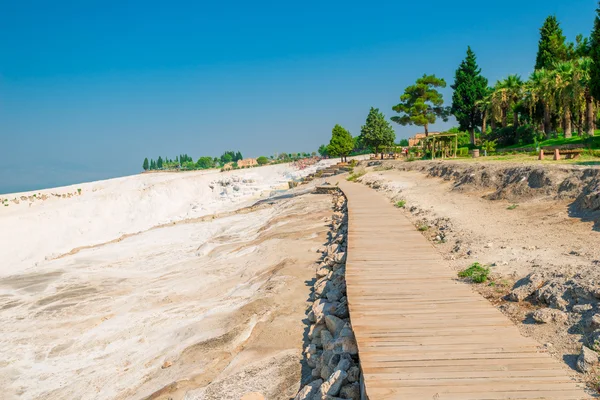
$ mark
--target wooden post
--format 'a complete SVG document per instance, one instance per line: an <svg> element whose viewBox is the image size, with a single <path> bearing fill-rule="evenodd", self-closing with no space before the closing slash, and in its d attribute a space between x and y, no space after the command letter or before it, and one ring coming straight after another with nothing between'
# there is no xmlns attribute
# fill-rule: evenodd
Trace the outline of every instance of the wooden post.
<svg viewBox="0 0 600 400"><path fill-rule="evenodd" d="M559 149L555 149L554 152L554 158L552 159L556 160L560 160L560 153Z"/></svg>
<svg viewBox="0 0 600 400"><path fill-rule="evenodd" d="M544 160L544 151L545 150L541 149L540 148L539 155L538 159L540 160Z"/></svg>

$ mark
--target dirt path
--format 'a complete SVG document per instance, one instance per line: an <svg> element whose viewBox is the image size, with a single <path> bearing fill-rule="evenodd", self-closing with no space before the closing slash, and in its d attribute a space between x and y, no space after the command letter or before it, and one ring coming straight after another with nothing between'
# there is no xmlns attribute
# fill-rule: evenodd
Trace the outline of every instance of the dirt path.
<svg viewBox="0 0 600 400"><path fill-rule="evenodd" d="M547 191L534 196L522 188L506 185L499 189L497 184L482 184L481 175L491 177L498 166L477 166L475 170L448 163L442 168L449 168L445 180L427 175L429 167L441 168L437 162L408 168L421 171L404 170L409 163L387 163L373 168L367 168L370 172L361 179L362 183L384 192L393 202L404 201L406 206L397 212L404 212L434 245L457 272L476 262L490 266L493 282L475 286L477 290L496 304L517 323L523 335L532 337L547 347L550 352L573 368L582 344L594 347L594 340L600 336L594 317L599 310L598 304L600 276L600 234L596 229L592 218L572 218L573 198L565 195L561 200ZM541 276L540 284L521 302L508 301L507 294L527 281L526 277L533 273ZM532 311L547 307L562 310L568 319L564 322L536 323L531 317ZM498 190L515 195L497 196ZM521 185L524 179L518 178L514 186ZM488 199L506 197L500 200ZM594 380L593 373L588 378Z"/></svg>

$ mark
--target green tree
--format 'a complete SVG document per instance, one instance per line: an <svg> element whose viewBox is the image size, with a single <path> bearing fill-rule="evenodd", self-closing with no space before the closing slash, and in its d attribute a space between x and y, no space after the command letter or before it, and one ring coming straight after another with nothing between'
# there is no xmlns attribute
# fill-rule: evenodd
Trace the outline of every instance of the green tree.
<svg viewBox="0 0 600 400"><path fill-rule="evenodd" d="M477 64L475 54L469 46L467 52L466 58L462 61L455 74L455 80L452 86L453 92L451 112L456 118L459 124L461 130L469 131L471 144L475 144L475 128L481 124L482 120L482 114L477 102L483 100L487 92L488 80L481 75L481 70Z"/></svg>
<svg viewBox="0 0 600 400"><path fill-rule="evenodd" d="M567 58L567 47L565 43L565 37L558 21L555 16L548 16L540 30L540 38L538 46L538 50L536 59L535 70L543 69L552 70L556 62L565 61Z"/></svg>
<svg viewBox="0 0 600 400"><path fill-rule="evenodd" d="M354 146L354 141L350 133L345 129L338 124L336 124L332 131L332 136L330 142L328 146L328 154L335 157L341 157L342 161L346 160L349 153L353 150Z"/></svg>
<svg viewBox="0 0 600 400"><path fill-rule="evenodd" d="M161 156L159 156L157 162L157 164L156 165L158 169L162 169L163 167L163 160Z"/></svg>
<svg viewBox="0 0 600 400"><path fill-rule="evenodd" d="M381 146L393 145L395 138L395 133L392 127L386 120L384 115L376 108L371 107L365 123L361 128L360 142L375 149L376 155ZM381 156L383 160L383 152Z"/></svg>
<svg viewBox="0 0 600 400"><path fill-rule="evenodd" d="M240 160L243 160L243 156L242 156L241 152L238 151L235 156L234 162L235 160L236 162Z"/></svg>
<svg viewBox="0 0 600 400"><path fill-rule="evenodd" d="M399 146L406 147L410 146L409 145L409 143L408 139L401 139L399 143Z"/></svg>
<svg viewBox="0 0 600 400"><path fill-rule="evenodd" d="M146 172L149 168L149 163L147 158L145 158L143 164L143 168Z"/></svg>
<svg viewBox="0 0 600 400"><path fill-rule="evenodd" d="M212 168L214 167L214 163L212 157L206 156L204 157L200 157L196 163L196 167L200 169L207 169Z"/></svg>
<svg viewBox="0 0 600 400"><path fill-rule="evenodd" d="M260 165L265 165L269 163L269 159L268 158L264 156L261 156L257 158L257 163Z"/></svg>
<svg viewBox="0 0 600 400"><path fill-rule="evenodd" d="M221 162L224 164L226 164L233 161L233 157L228 151L221 156Z"/></svg>
<svg viewBox="0 0 600 400"><path fill-rule="evenodd" d="M589 67L589 92L586 101L586 111L588 123L587 129L588 133L593 133L595 128L596 118L595 104L598 99L600 99L600 1L596 13L593 30L591 34L590 41L589 55L591 59L591 64ZM589 121L594 121L590 125Z"/></svg>
<svg viewBox="0 0 600 400"><path fill-rule="evenodd" d="M156 164L154 160L152 159L151 158L150 165L150 170L155 170L156 168Z"/></svg>
<svg viewBox="0 0 600 400"><path fill-rule="evenodd" d="M438 117L447 122L448 116L448 109L443 106L443 96L435 89L447 87L444 79L437 78L435 75L425 75L421 78L417 79L416 84L406 88L404 93L400 98L400 103L392 108L393 110L403 115L391 117L391 120L402 125L412 125L423 126L427 137L429 133L428 127L435 122Z"/></svg>
<svg viewBox="0 0 600 400"><path fill-rule="evenodd" d="M328 149L326 145L324 144L322 144L318 149L318 153L323 157L329 156L328 155Z"/></svg>

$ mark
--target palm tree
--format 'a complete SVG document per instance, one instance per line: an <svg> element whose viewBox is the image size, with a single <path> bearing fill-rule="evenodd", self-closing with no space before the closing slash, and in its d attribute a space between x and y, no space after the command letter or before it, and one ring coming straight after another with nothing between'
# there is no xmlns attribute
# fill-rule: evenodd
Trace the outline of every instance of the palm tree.
<svg viewBox="0 0 600 400"><path fill-rule="evenodd" d="M594 135L595 123L595 116L594 107L595 101L590 91L591 77L590 72L593 61L590 57L583 57L577 60L578 71L577 75L579 79L578 85L580 89L579 92L583 92L583 100L585 103L585 124L585 128L587 135L592 136Z"/></svg>
<svg viewBox="0 0 600 400"><path fill-rule="evenodd" d="M533 72L525 86L526 100L529 106L531 115L537 104L541 104L543 111L543 131L547 139L552 129L551 120L551 114L555 106L555 97L552 82L553 84L553 71L549 71L544 69L540 69Z"/></svg>
<svg viewBox="0 0 600 400"><path fill-rule="evenodd" d="M487 121L489 117L492 129L495 130L496 126L495 127L496 120L493 114L493 102L492 98L494 89L489 87L485 96L480 100L476 101L476 105L482 114L482 120L481 131L482 135L485 135L487 131Z"/></svg>
<svg viewBox="0 0 600 400"><path fill-rule="evenodd" d="M523 95L523 81L519 75L510 75L504 80L496 83L492 97L492 101L494 114L496 114L500 111L503 129L507 127L507 119L508 109L512 107L513 113L513 129L518 142L517 133L518 123L519 121L517 107L521 100Z"/></svg>
<svg viewBox="0 0 600 400"><path fill-rule="evenodd" d="M576 68L575 63L571 61L566 61L555 64L555 73L556 71L554 82L559 107L559 111L563 120L563 125L565 138L572 138L572 111L576 103L578 84L577 85Z"/></svg>

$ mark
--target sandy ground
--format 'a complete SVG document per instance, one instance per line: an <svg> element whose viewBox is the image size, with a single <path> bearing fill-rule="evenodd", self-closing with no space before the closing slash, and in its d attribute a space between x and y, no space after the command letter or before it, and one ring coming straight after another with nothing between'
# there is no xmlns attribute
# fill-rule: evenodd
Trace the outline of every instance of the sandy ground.
<svg viewBox="0 0 600 400"><path fill-rule="evenodd" d="M571 319L565 324L535 324L531 318L531 311L543 306L534 300L517 303L509 302L505 297L520 279L534 271L562 283L586 281L592 288L598 281L600 258L600 235L592 220L584 220L570 216L569 209L574 200L545 197L519 201L515 207L508 208L516 202L505 200L488 200L487 196L494 190L466 185L458 189L455 181L431 177L421 172L396 170L401 163L389 163L383 167L368 168L369 173L361 179L363 184L367 184L384 193L394 202L405 200L406 206L398 209L416 225L430 227L423 233L456 271L463 270L475 262L490 266L493 282L473 287L492 301L516 323L524 335L533 337L548 348L549 352L572 368L583 343L591 347L579 327L589 328L588 318L598 311L597 299L587 293L580 293L579 297L567 290L563 296L572 302L565 307ZM590 311L583 316L570 311L574 302L578 304L590 303ZM477 167L485 170L485 165Z"/></svg>
<svg viewBox="0 0 600 400"><path fill-rule="evenodd" d="M0 315L2 359L0 363L0 386L4 389L3 398L85 399L106 398L238 399L246 392L259 392L270 398L287 398L299 389L305 312L317 255L316 251L326 240L326 220L331 214L331 197L324 195L305 195L237 215L205 222L185 223L148 231L117 242L86 249L63 258L39 263L35 270L0 278Z"/></svg>

